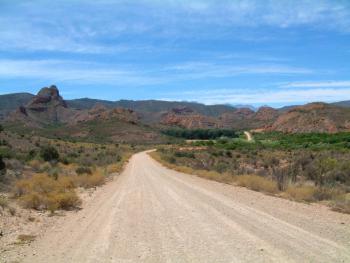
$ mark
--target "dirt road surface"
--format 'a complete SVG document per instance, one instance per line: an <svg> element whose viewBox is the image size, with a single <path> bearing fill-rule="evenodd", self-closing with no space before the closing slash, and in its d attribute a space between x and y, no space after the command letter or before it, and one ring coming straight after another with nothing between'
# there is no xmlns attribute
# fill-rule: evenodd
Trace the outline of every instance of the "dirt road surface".
<svg viewBox="0 0 350 263"><path fill-rule="evenodd" d="M184 174L164 168L145 153L140 153L133 156L122 175L116 180L100 188L95 197L82 210L62 219L61 224L51 228L41 237L18 253L18 262L75 262L213 262L350 262L350 216L333 212L321 205L307 205L265 195L242 188L219 183Z"/></svg>
<svg viewBox="0 0 350 263"><path fill-rule="evenodd" d="M247 141L252 141L253 139L252 134L250 132L246 131L244 131L244 133L247 139Z"/></svg>

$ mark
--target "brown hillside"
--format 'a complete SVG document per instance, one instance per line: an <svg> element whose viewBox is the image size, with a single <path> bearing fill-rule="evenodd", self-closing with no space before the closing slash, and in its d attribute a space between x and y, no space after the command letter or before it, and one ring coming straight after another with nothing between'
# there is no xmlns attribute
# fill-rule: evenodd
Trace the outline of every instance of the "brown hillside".
<svg viewBox="0 0 350 263"><path fill-rule="evenodd" d="M323 103L313 103L302 106L299 106L291 109L279 116L278 118L267 130L286 132L290 133L297 132L324 132L333 133L343 131L350 131L350 109L343 108Z"/></svg>

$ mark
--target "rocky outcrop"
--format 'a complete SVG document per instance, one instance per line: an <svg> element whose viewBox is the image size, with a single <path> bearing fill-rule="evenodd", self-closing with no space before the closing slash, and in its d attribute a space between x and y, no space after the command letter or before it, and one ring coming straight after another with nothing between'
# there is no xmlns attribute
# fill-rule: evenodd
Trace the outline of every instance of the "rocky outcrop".
<svg viewBox="0 0 350 263"><path fill-rule="evenodd" d="M109 109L103 105L101 104L97 104L92 108L93 109L80 111L76 113L69 123L72 124L80 123L95 120L111 120L115 119L126 122L133 123L137 123L139 119L139 117L137 113L132 110L128 109L120 108Z"/></svg>
<svg viewBox="0 0 350 263"><path fill-rule="evenodd" d="M192 129L196 129L200 128L204 129L213 128L218 128L222 126L220 122L214 118L198 114L193 109L186 107L181 108L174 108L169 112L164 114L161 119L161 124L169 126L176 126L184 128Z"/></svg>
<svg viewBox="0 0 350 263"><path fill-rule="evenodd" d="M60 95L57 87L53 85L54 86L46 87L42 88L37 95L32 98L26 106L20 106L17 110L10 114L7 120L12 121L20 121L24 122L30 126L36 126L42 124L46 124L63 123L68 121L75 113L75 111L68 108L66 103Z"/></svg>

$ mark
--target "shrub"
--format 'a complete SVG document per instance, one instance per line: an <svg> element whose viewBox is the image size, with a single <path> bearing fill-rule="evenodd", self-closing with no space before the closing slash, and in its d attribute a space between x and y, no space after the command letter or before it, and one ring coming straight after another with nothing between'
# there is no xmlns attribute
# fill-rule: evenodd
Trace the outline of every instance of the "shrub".
<svg viewBox="0 0 350 263"><path fill-rule="evenodd" d="M86 188L90 188L94 187L99 186L105 183L105 176L100 172L96 171L91 175L86 175L78 176L76 179L77 186L83 187Z"/></svg>
<svg viewBox="0 0 350 263"><path fill-rule="evenodd" d="M273 194L278 192L277 184L273 181L256 175L241 175L243 176L238 176L236 179L237 184L240 186L246 187L252 190L256 191L260 191Z"/></svg>
<svg viewBox="0 0 350 263"><path fill-rule="evenodd" d="M48 162L53 161L57 161L59 158L59 154L57 150L52 146L49 146L41 148L40 152L40 156L43 160Z"/></svg>
<svg viewBox="0 0 350 263"><path fill-rule="evenodd" d="M314 199L318 201L326 200L330 200L338 198L340 196L344 195L344 191L341 190L333 187L320 187L318 188L317 188L314 194Z"/></svg>
<svg viewBox="0 0 350 263"><path fill-rule="evenodd" d="M32 160L36 157L37 153L35 150L30 150L27 155L26 158L27 162L28 161Z"/></svg>
<svg viewBox="0 0 350 263"><path fill-rule="evenodd" d="M15 207L9 207L8 209L11 216L15 216L15 215L17 211Z"/></svg>
<svg viewBox="0 0 350 263"><path fill-rule="evenodd" d="M80 204L80 200L73 189L62 183L62 180L58 181L51 178L46 174L37 174L32 177L28 179L24 179L17 181L14 188L14 192L15 196L19 198L20 203L27 208L31 208L39 210L47 209L51 211L55 211L57 209L70 209L76 207Z"/></svg>
<svg viewBox="0 0 350 263"><path fill-rule="evenodd" d="M34 170L38 172L40 169L41 163L42 162L36 159L33 160L29 161L28 165L32 167Z"/></svg>
<svg viewBox="0 0 350 263"><path fill-rule="evenodd" d="M0 154L0 173L5 171L6 167L5 162L4 162L2 157Z"/></svg>
<svg viewBox="0 0 350 263"><path fill-rule="evenodd" d="M0 198L0 207L3 209L7 208L9 204L8 205L8 201L6 197L1 195Z"/></svg>
<svg viewBox="0 0 350 263"><path fill-rule="evenodd" d="M76 172L78 175L87 174L91 175L92 173L91 169L88 167L78 167L76 170Z"/></svg>
<svg viewBox="0 0 350 263"><path fill-rule="evenodd" d="M317 188L313 186L290 186L286 191L287 196L297 201L304 201L311 202L315 200L315 198L314 196L317 190Z"/></svg>
<svg viewBox="0 0 350 263"><path fill-rule="evenodd" d="M350 197L344 195L340 197L339 197L332 202L331 205L332 210L344 213L346 213L350 214Z"/></svg>

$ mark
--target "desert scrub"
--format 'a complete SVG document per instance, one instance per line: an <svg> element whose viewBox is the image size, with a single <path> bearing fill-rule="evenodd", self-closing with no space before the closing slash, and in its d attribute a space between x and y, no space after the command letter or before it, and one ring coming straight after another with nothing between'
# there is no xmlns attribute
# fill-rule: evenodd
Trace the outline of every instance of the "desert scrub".
<svg viewBox="0 0 350 263"><path fill-rule="evenodd" d="M235 182L236 180L237 185L249 188L250 189L256 191L274 194L278 193L278 188L276 182L257 175L240 175L242 176L237 176Z"/></svg>
<svg viewBox="0 0 350 263"><path fill-rule="evenodd" d="M76 187L91 188L103 185L105 183L106 177L101 169L96 169L90 174L84 174L73 177L73 182Z"/></svg>
<svg viewBox="0 0 350 263"><path fill-rule="evenodd" d="M335 200L344 195L344 191L341 190L336 188L331 187L327 187L305 186L300 186L290 185L285 192L285 193L289 199L290 198L296 201L300 201L313 202L327 200Z"/></svg>
<svg viewBox="0 0 350 263"><path fill-rule="evenodd" d="M83 166L79 167L76 169L76 172L78 175L87 174L91 175L92 173L91 169L88 167L81 167Z"/></svg>
<svg viewBox="0 0 350 263"><path fill-rule="evenodd" d="M75 208L81 204L79 197L75 193L74 189L68 188L61 181L53 179L46 174L37 174L32 177L27 179L22 179L16 182L14 189L14 194L19 200L22 205L26 208L31 208L39 210L47 210L54 211L58 209L70 209Z"/></svg>
<svg viewBox="0 0 350 263"><path fill-rule="evenodd" d="M57 161L59 158L59 154L56 148L52 146L47 146L40 149L40 156L43 160L48 162L51 161Z"/></svg>
<svg viewBox="0 0 350 263"><path fill-rule="evenodd" d="M339 212L346 213L350 214L350 195L348 194L346 195L344 195L340 196L331 202L331 206L332 210Z"/></svg>
<svg viewBox="0 0 350 263"><path fill-rule="evenodd" d="M285 192L288 198L289 198L296 201L302 201L311 202L315 200L314 196L317 190L317 188L313 186L289 186Z"/></svg>

